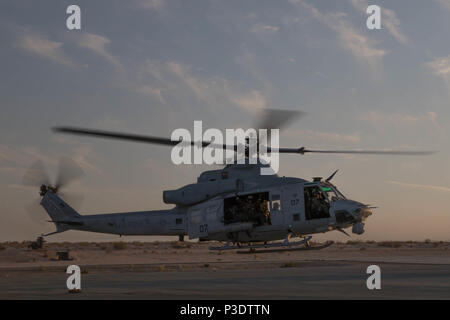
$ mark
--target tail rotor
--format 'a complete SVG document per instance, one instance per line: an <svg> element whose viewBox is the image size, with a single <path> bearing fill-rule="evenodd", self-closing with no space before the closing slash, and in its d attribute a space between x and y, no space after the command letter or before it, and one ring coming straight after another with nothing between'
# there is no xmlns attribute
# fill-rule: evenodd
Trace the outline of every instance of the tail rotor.
<svg viewBox="0 0 450 320"><path fill-rule="evenodd" d="M57 194L75 207L79 206L82 201L82 196L77 194L69 193L63 191L69 184L81 178L84 174L82 168L73 160L67 157L61 157L59 160L58 171L55 183L52 184L46 169L42 161L38 160L28 169L23 178L22 184L25 186L39 188L39 195L43 197L50 191L55 194ZM43 225L45 221L46 214L39 204L40 204L40 200L36 200L25 207L26 211L29 213L31 220L38 224Z"/></svg>

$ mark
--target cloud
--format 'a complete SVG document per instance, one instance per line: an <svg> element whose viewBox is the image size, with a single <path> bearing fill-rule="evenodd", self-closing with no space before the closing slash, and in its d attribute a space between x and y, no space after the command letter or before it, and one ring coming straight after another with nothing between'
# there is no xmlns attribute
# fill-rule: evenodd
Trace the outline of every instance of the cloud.
<svg viewBox="0 0 450 320"><path fill-rule="evenodd" d="M47 155L42 153L35 147L26 146L14 148L6 145L0 145L0 168L7 170L4 168L26 168L31 164L30 160L34 161L39 160L43 161L45 163L55 164L56 163L53 158Z"/></svg>
<svg viewBox="0 0 450 320"><path fill-rule="evenodd" d="M446 192L450 192L450 188L441 186L430 185L414 184L396 181L387 181L388 183L402 186L414 188L425 189L436 191Z"/></svg>
<svg viewBox="0 0 450 320"><path fill-rule="evenodd" d="M102 169L94 165L89 159L90 158L94 157L93 151L91 147L89 146L83 145L79 145L81 146L78 146L73 149L71 158L82 168L89 171L94 172L98 174L102 174Z"/></svg>
<svg viewBox="0 0 450 320"><path fill-rule="evenodd" d="M441 128L437 120L438 115L434 112L430 111L423 114L415 115L408 114L402 113L383 113L375 111L370 111L364 115L359 117L359 121L360 120L366 121L377 127L381 125L388 124L392 126L414 126L423 123L431 123L435 127L439 129Z"/></svg>
<svg viewBox="0 0 450 320"><path fill-rule="evenodd" d="M224 78L199 75L195 75L189 67L176 61L170 61L162 63L148 63L143 69L150 77L141 76L141 78L146 79L144 83L138 83L136 91L139 93L152 96L164 103L168 100L175 98L185 100L186 95L193 96L198 100L209 105L216 105L218 104L227 105L231 104L248 112L252 112L258 109L266 107L266 99L262 92L256 89L250 90L244 90L239 86L231 84L228 80Z"/></svg>
<svg viewBox="0 0 450 320"><path fill-rule="evenodd" d="M263 23L258 23L254 25L253 25L251 29L251 32L258 34L276 34L279 29L279 27L269 25L261 24Z"/></svg>
<svg viewBox="0 0 450 320"><path fill-rule="evenodd" d="M5 145L0 145L0 172L9 174L13 177L15 181L20 181L28 168L30 167L32 163L38 160L42 161L46 167L56 167L58 163L59 157L58 155L52 155L41 152L38 148L31 146L12 147ZM77 144L71 151L69 156L79 165L84 169L101 174L101 170L91 163L92 162L88 159L93 157L93 150L88 146L82 146ZM66 140L63 144L67 144Z"/></svg>
<svg viewBox="0 0 450 320"><path fill-rule="evenodd" d="M383 57L387 52L382 49L375 48L375 42L370 40L370 39L359 32L358 29L353 27L349 21L345 19L347 14L343 13L333 13L323 14L313 6L302 0L290 0L291 3L297 5L301 5L309 10L314 18L318 21L324 24L332 30L336 32L340 45L355 57L361 62L368 65L375 71L379 68Z"/></svg>
<svg viewBox="0 0 450 320"><path fill-rule="evenodd" d="M262 95L260 91L256 90L253 90L243 95L232 97L231 99L234 104L250 112L254 112L261 109L265 108L266 104L266 100L264 96Z"/></svg>
<svg viewBox="0 0 450 320"><path fill-rule="evenodd" d="M377 61L383 57L387 53L384 50L375 48L369 39L361 34L346 21L344 20L338 20L338 22L332 24L332 28L337 32L339 37L342 42L343 46L357 58L366 62L372 65L371 61Z"/></svg>
<svg viewBox="0 0 450 320"><path fill-rule="evenodd" d="M165 5L165 1L163 0L139 0L138 2L139 6L149 9L155 10L159 10L163 8Z"/></svg>
<svg viewBox="0 0 450 320"><path fill-rule="evenodd" d="M380 123L391 123L399 125L400 124L415 125L420 119L416 116L406 114L396 113L388 114L382 113L375 111L370 111L365 115L361 116L360 119L361 120L367 121L377 126Z"/></svg>
<svg viewBox="0 0 450 320"><path fill-rule="evenodd" d="M19 48L25 51L39 56L50 60L57 63L68 66L74 66L74 63L68 58L64 52L62 47L64 43L52 41L42 35L35 34L31 34L27 33L20 36L18 40L15 45Z"/></svg>
<svg viewBox="0 0 450 320"><path fill-rule="evenodd" d="M139 93L153 97L160 101L160 102L165 103L162 93L163 90L159 88L153 88L152 86L148 85L142 85L137 87L136 91Z"/></svg>
<svg viewBox="0 0 450 320"><path fill-rule="evenodd" d="M438 116L437 113L433 112L429 111L431 112L427 112L427 114L429 118L429 119L433 124L433 125L439 129L443 129L442 128L437 120Z"/></svg>
<svg viewBox="0 0 450 320"><path fill-rule="evenodd" d="M385 26L386 28L396 40L405 45L408 41L407 37L404 35L400 29L400 22L396 15L394 11L390 10L391 9L382 8L382 26Z"/></svg>
<svg viewBox="0 0 450 320"><path fill-rule="evenodd" d="M450 10L450 0L434 0L437 2L445 8L449 10Z"/></svg>
<svg viewBox="0 0 450 320"><path fill-rule="evenodd" d="M436 59L425 64L431 69L434 74L440 76L444 78L444 80L448 80L450 76L450 56L437 58Z"/></svg>
<svg viewBox="0 0 450 320"><path fill-rule="evenodd" d="M101 56L105 58L108 62L112 64L118 68L122 68L121 64L120 64L119 60L109 53L106 47L112 42L107 38L99 35L88 33L83 33L78 41L78 45L89 49Z"/></svg>
<svg viewBox="0 0 450 320"><path fill-rule="evenodd" d="M359 133L348 134L344 134L333 132L325 132L309 130L287 130L287 136L293 138L302 140L302 141L315 143L319 141L321 142L346 143L359 143L361 140Z"/></svg>
<svg viewBox="0 0 450 320"><path fill-rule="evenodd" d="M262 87L265 94L270 96L274 89L270 81L266 77L263 71L259 66L257 62L257 56L248 51L247 51L242 55L241 55L236 58L236 62L242 69L247 71L251 76L257 80Z"/></svg>
<svg viewBox="0 0 450 320"><path fill-rule="evenodd" d="M382 28L386 28L391 35L398 41L403 44L406 44L408 41L407 37L403 34L400 28L400 22L396 15L394 11L386 8L382 8L381 16L381 20ZM367 0L349 0L355 9L365 14L369 4Z"/></svg>
<svg viewBox="0 0 450 320"><path fill-rule="evenodd" d="M205 83L198 80L190 74L189 69L183 65L179 63L173 62L168 62L167 65L168 69L174 74L185 84L194 92L198 99L207 101L207 93L205 90L209 86Z"/></svg>
<svg viewBox="0 0 450 320"><path fill-rule="evenodd" d="M144 95L153 97L163 103L166 101L165 97L170 98L188 95L193 95L197 99L203 101L208 101L208 86L206 82L199 79L192 75L189 67L175 61L163 62L147 62L140 68L137 83L134 87L134 90L139 93Z"/></svg>

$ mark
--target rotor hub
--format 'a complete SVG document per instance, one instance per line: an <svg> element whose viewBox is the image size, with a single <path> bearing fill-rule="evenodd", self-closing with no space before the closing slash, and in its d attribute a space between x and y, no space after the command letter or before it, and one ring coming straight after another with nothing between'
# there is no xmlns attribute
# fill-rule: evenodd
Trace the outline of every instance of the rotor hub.
<svg viewBox="0 0 450 320"><path fill-rule="evenodd" d="M40 186L40 190L39 194L42 196L46 196L44 195L49 191L51 191L56 194L58 190L58 188L56 187L48 186L43 184L43 185Z"/></svg>

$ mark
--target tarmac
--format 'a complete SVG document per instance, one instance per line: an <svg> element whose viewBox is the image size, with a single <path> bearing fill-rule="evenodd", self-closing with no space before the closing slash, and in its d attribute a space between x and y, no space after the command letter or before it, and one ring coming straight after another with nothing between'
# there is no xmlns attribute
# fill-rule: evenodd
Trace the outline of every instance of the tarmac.
<svg viewBox="0 0 450 320"><path fill-rule="evenodd" d="M259 300L272 299L444 299L450 299L450 265L390 263L378 263L381 270L381 289L368 289L366 283L369 276L366 272L370 262L350 261L312 261L290 262L283 266L274 267L267 264L263 267L252 268L257 262L249 261L246 269L220 269L221 263L203 266L203 270L177 272L167 265L167 271L156 271L153 265L101 267L83 267L81 277L81 293L69 294L66 285L67 274L61 269L34 271L7 271L0 279L0 299L255 299Z"/></svg>

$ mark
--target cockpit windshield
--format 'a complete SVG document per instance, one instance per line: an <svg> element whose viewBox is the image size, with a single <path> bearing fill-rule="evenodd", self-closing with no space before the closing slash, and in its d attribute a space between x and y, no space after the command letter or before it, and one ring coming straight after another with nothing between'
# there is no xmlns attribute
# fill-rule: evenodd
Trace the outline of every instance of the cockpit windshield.
<svg viewBox="0 0 450 320"><path fill-rule="evenodd" d="M345 199L345 196L335 187L331 185L327 185L323 184L321 185L321 189L323 192L327 197L329 201L334 201L340 199Z"/></svg>

